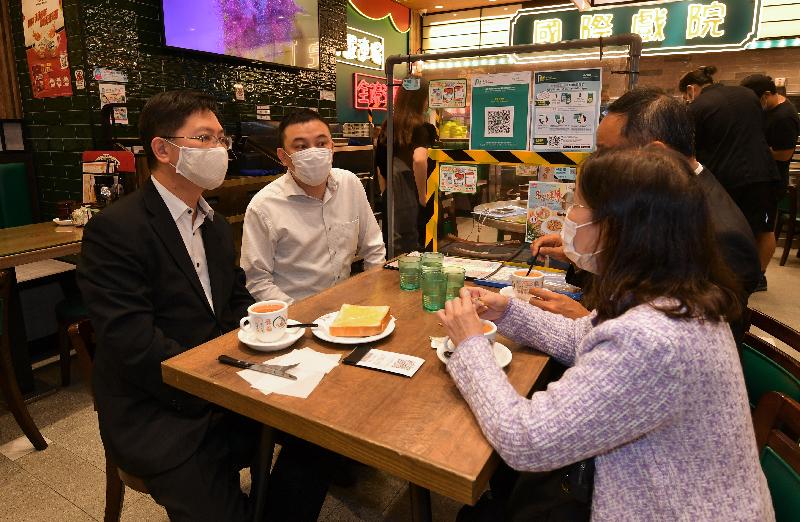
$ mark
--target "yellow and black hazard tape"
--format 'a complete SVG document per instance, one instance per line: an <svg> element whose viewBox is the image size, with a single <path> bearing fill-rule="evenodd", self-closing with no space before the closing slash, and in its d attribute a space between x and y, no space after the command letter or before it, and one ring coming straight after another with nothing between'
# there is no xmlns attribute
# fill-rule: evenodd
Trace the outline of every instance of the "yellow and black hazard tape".
<svg viewBox="0 0 800 522"><path fill-rule="evenodd" d="M426 222L424 242L424 251L438 251L439 192L439 163L446 162L489 164L518 165L522 164L552 166L577 166L588 157L590 153L578 152L538 152L514 150L509 151L464 150L452 149L429 149L426 203L423 213Z"/></svg>
<svg viewBox="0 0 800 522"><path fill-rule="evenodd" d="M446 162L518 165L519 164L565 166L576 166L588 157L589 153L579 152L539 152L515 150L492 151L480 150L436 149L429 149L429 157L435 161Z"/></svg>

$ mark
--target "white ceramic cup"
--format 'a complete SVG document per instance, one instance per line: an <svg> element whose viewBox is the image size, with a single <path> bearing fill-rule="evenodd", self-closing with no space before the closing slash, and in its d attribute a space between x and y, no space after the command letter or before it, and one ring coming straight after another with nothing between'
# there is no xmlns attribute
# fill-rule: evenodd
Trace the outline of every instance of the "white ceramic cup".
<svg viewBox="0 0 800 522"><path fill-rule="evenodd" d="M516 297L527 302L531 296L531 290L534 288L542 288L544 285L544 273L535 270L531 271L526 277L527 269L521 269L514 272L511 277L512 286Z"/></svg>
<svg viewBox="0 0 800 522"><path fill-rule="evenodd" d="M241 319L240 324L241 329L246 332L249 337L260 342L273 342L278 340L285 334L288 315L288 304L282 301L276 300L269 300L255 303L248 308L248 316Z"/></svg>
<svg viewBox="0 0 800 522"><path fill-rule="evenodd" d="M497 333L497 329L496 325L492 321L486 320L482 320L483 326L483 334L486 339L493 345L495 342Z"/></svg>

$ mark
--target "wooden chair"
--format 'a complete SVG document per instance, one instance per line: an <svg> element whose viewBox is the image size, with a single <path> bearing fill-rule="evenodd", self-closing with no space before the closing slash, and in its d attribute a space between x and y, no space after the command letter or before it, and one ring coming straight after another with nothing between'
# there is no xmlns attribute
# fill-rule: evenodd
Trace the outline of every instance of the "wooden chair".
<svg viewBox="0 0 800 522"><path fill-rule="evenodd" d="M744 375L751 406L755 408L762 396L771 391L779 391L800 402L800 361L749 331L744 336L741 355ZM755 326L800 352L800 332L757 310L749 309L751 326Z"/></svg>
<svg viewBox="0 0 800 522"><path fill-rule="evenodd" d="M125 485L136 491L147 494L148 490L143 480L127 473L118 467L106 451L106 502L104 518L104 522L115 522L119 521L124 499L124 489ZM72 345L76 351L81 369L91 386L93 367L93 359L96 345L95 332L89 320L83 319L71 325L67 331Z"/></svg>
<svg viewBox="0 0 800 522"><path fill-rule="evenodd" d="M769 486L777 521L797 520L797 515L800 511L800 446L797 442L800 435L800 403L778 392L769 392L762 397L754 414L754 424L757 444L760 455L762 467Z"/></svg>
<svg viewBox="0 0 800 522"><path fill-rule="evenodd" d="M12 277L8 270L0 270L0 387L6 402L16 421L32 444L38 450L43 450L49 447L32 418L23 399L12 362L9 328L9 310L11 298L11 284Z"/></svg>

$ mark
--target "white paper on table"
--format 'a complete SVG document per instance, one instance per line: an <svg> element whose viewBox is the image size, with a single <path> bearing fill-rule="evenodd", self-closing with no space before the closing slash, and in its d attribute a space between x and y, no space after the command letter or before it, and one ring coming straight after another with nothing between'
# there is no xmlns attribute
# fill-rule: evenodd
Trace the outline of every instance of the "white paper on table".
<svg viewBox="0 0 800 522"><path fill-rule="evenodd" d="M370 349L355 365L403 375L411 378L426 360L415 356L376 349Z"/></svg>
<svg viewBox="0 0 800 522"><path fill-rule="evenodd" d="M324 354L307 347L264 361L265 364L286 365L299 363L297 367L291 369L287 372L295 376L298 380L292 380L252 370L242 370L237 373L253 387L265 394L274 393L302 398L307 398L320 382L324 376L340 363L341 354Z"/></svg>

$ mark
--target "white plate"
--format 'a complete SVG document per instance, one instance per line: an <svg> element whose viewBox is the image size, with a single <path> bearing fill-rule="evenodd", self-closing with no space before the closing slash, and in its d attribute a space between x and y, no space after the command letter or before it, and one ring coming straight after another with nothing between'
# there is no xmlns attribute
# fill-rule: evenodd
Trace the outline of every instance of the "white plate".
<svg viewBox="0 0 800 522"><path fill-rule="evenodd" d="M312 333L320 339L334 343L352 345L373 342L384 338L391 334L395 328L395 317L391 318L385 330L381 333L373 336L361 337L347 337L333 336L329 334L329 327L338 313L337 311L323 315L312 322L319 324L319 327L311 329Z"/></svg>
<svg viewBox="0 0 800 522"><path fill-rule="evenodd" d="M239 328L238 335L238 339L243 343L255 350L265 352L269 352L281 350L288 347L298 340L305 332L305 328L287 328L283 336L276 341L268 342L264 342L253 339L243 330ZM299 324L298 321L289 319L286 324Z"/></svg>
<svg viewBox="0 0 800 522"><path fill-rule="evenodd" d="M59 218L55 218L52 220L56 225L61 226L72 226L74 221L70 220L60 220Z"/></svg>
<svg viewBox="0 0 800 522"><path fill-rule="evenodd" d="M497 363L500 368L506 367L512 361L512 353L503 343L495 342L493 346L493 352ZM437 356L445 365L449 359L445 357L444 352L447 351L451 351L455 350L455 346L449 338L446 344L441 344L439 348L436 349Z"/></svg>

